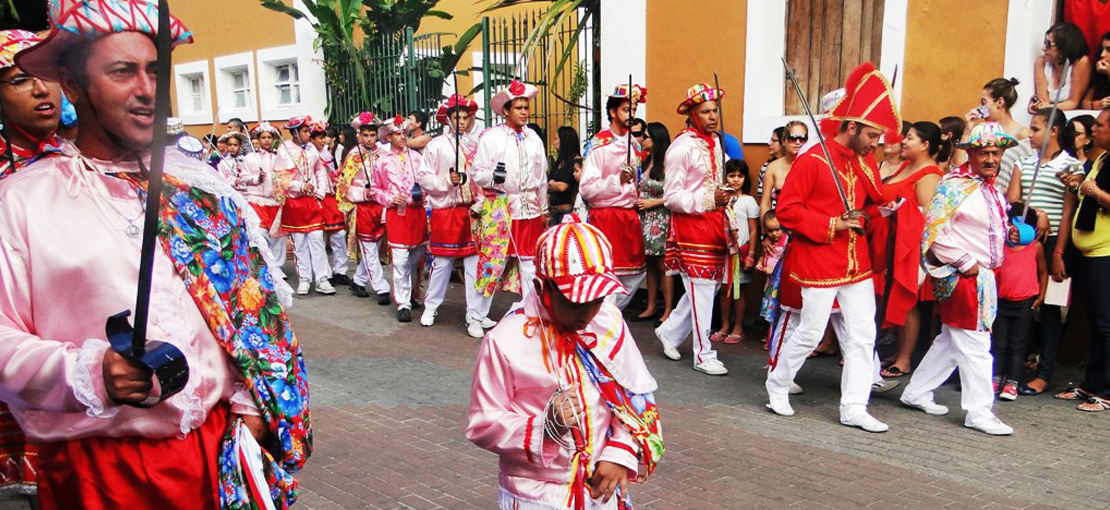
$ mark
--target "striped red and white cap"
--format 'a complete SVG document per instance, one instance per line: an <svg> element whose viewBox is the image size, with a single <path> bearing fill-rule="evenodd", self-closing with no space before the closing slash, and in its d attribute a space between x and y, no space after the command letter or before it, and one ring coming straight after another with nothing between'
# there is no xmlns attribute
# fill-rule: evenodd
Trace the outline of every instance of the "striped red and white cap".
<svg viewBox="0 0 1110 510"><path fill-rule="evenodd" d="M563 223L548 229L542 233L538 241L536 267L538 278L553 282L568 299L576 303L584 303L596 300L618 292L624 293L623 286L612 270L612 248L610 242L599 229L581 221L577 215L566 215Z"/></svg>

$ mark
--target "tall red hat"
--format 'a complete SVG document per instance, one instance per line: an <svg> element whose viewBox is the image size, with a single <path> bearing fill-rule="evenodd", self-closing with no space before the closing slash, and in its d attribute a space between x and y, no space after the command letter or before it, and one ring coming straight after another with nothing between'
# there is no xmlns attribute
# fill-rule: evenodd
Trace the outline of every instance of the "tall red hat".
<svg viewBox="0 0 1110 510"><path fill-rule="evenodd" d="M884 131L888 142L894 137L900 138L902 121L898 109L895 105L893 92L887 79L869 62L865 62L855 69L848 77L845 87L845 95L833 108L828 117L822 121L823 132L828 136L834 136L839 130L839 125L845 121L854 121Z"/></svg>

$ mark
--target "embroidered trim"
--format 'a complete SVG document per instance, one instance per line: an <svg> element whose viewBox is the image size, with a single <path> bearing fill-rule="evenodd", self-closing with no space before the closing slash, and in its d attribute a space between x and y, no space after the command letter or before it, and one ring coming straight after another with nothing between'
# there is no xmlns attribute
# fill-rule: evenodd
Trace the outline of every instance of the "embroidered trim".
<svg viewBox="0 0 1110 510"><path fill-rule="evenodd" d="M105 408L105 404L96 393L93 373L95 368L100 368L104 354L110 347L107 342L97 339L88 339L82 346L79 353L78 361L75 367L74 376L73 392L76 399L83 405L87 407L86 413L89 417L106 419L114 417L118 412L118 408L114 407Z"/></svg>
<svg viewBox="0 0 1110 510"><path fill-rule="evenodd" d="M836 223L838 218L834 216L835 217L830 217L829 228L827 234L826 244L831 244L834 240L836 232Z"/></svg>
<svg viewBox="0 0 1110 510"><path fill-rule="evenodd" d="M844 285L862 281L872 276L871 270L854 275L850 275L838 278L830 279L821 279L813 280L801 278L794 272L790 273L790 278L802 286L813 287L828 287Z"/></svg>
<svg viewBox="0 0 1110 510"><path fill-rule="evenodd" d="M534 416L529 416L526 423L526 430L524 442L524 448L527 460L530 464L535 462L532 452L532 437L534 433L533 429L535 418Z"/></svg>

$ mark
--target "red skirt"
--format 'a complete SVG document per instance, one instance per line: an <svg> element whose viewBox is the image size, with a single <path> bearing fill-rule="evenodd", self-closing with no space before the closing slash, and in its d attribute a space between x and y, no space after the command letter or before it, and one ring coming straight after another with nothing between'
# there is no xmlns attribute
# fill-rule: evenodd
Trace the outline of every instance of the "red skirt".
<svg viewBox="0 0 1110 510"><path fill-rule="evenodd" d="M375 242L381 239L385 235L386 229L383 220L383 207L375 203L367 202L356 204L356 218L355 222L357 238L361 241Z"/></svg>
<svg viewBox="0 0 1110 510"><path fill-rule="evenodd" d="M507 255L511 257L525 258L526 259L535 257L539 238L546 227L543 216L524 220L513 219L511 222L511 234L512 242L508 245Z"/></svg>
<svg viewBox="0 0 1110 510"><path fill-rule="evenodd" d="M388 208L386 214L386 238L391 248L400 248L409 249L424 245L427 229L427 215L421 203L406 206L406 215L400 215L397 208Z"/></svg>
<svg viewBox="0 0 1110 510"><path fill-rule="evenodd" d="M646 260L644 248L644 239L639 215L635 210L627 208L607 207L591 209L588 216L588 222L599 229L609 241L612 247L614 274L619 275L637 274L644 271L646 267Z"/></svg>
<svg viewBox="0 0 1110 510"><path fill-rule="evenodd" d="M464 206L458 206L449 208L431 209L430 229L431 233L428 251L431 255L446 257L463 257L477 254L477 249L473 238L469 208Z"/></svg>
<svg viewBox="0 0 1110 510"><path fill-rule="evenodd" d="M37 463L36 459L38 449L37 444L27 440L20 426L6 404L0 402L0 490L14 488L19 492L35 486L36 480Z"/></svg>
<svg viewBox="0 0 1110 510"><path fill-rule="evenodd" d="M345 229L345 216L338 208L338 204L335 195L328 195L323 199L322 206L322 216L323 230L331 232Z"/></svg>
<svg viewBox="0 0 1110 510"><path fill-rule="evenodd" d="M219 508L218 481L219 446L228 426L229 412L227 405L221 404L211 410L204 424L181 439L176 438L150 439L135 436L118 438L98 437L40 444L39 496L41 508L45 510L60 509L106 510L129 509L174 510L215 510Z"/></svg>
<svg viewBox="0 0 1110 510"><path fill-rule="evenodd" d="M283 208L281 228L286 231L294 233L306 233L321 230L323 226L323 212L321 201L312 196L293 198L287 198Z"/></svg>
<svg viewBox="0 0 1110 510"><path fill-rule="evenodd" d="M727 244L724 228L724 215L721 209L707 213L695 214L672 213L671 226L669 230L665 256L665 266L668 271L675 271L691 278L715 280L723 280L725 273L724 269L727 255Z"/></svg>
<svg viewBox="0 0 1110 510"><path fill-rule="evenodd" d="M960 276L952 295L943 300L939 300L936 306L942 324L961 329L977 330L979 321L979 301L977 287L977 277ZM932 286L933 282L929 280L926 285Z"/></svg>
<svg viewBox="0 0 1110 510"><path fill-rule="evenodd" d="M261 205L253 203L249 204L259 217L261 223L261 227L266 231L270 230L277 215L281 207L274 205Z"/></svg>

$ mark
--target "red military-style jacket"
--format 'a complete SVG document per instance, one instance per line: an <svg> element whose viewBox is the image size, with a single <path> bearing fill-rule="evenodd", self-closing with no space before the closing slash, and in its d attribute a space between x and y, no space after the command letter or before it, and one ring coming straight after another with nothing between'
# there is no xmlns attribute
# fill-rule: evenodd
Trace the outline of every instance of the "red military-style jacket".
<svg viewBox="0 0 1110 510"><path fill-rule="evenodd" d="M816 145L795 160L779 196L776 212L777 217L783 227L793 232L787 255L790 279L804 287L833 287L851 284L870 278L872 269L866 237L849 230L837 231L835 227L837 218L846 212L836 189L826 156L820 145ZM860 156L847 147L830 139L826 143L852 209L863 209L868 203L882 203L881 185L878 168L873 155Z"/></svg>

